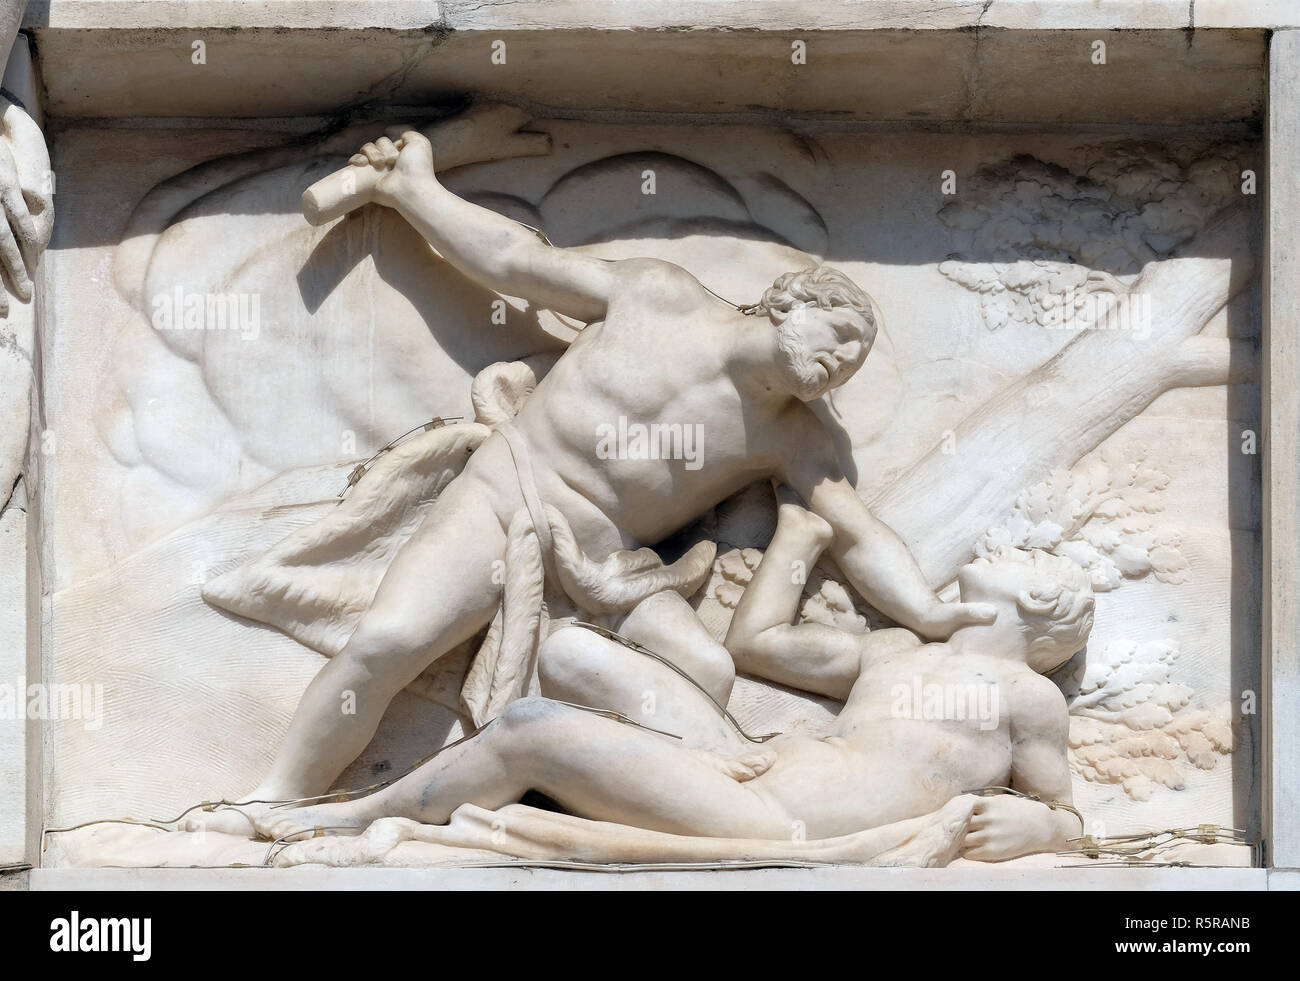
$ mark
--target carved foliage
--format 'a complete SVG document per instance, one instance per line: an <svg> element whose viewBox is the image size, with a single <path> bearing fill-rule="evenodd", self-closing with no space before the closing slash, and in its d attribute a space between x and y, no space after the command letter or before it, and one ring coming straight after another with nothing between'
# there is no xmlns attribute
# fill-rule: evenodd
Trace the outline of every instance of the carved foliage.
<svg viewBox="0 0 1300 981"><path fill-rule="evenodd" d="M1046 480L1020 491L1011 515L1002 523L989 529L976 545L976 555L987 556L1004 546L1043 549L1074 560L1090 574L1094 591L1103 592L1118 588L1125 580L1154 575L1158 581L1171 584L1186 581L1187 563L1180 551L1178 537L1155 527L1152 517L1164 510L1160 495L1168 483L1168 475L1144 464L1147 452L1144 447L1117 448L1105 446L1070 471L1055 469Z"/></svg>
<svg viewBox="0 0 1300 981"><path fill-rule="evenodd" d="M957 199L940 210L939 219L953 231L957 249L938 269L944 276L979 294L984 325L993 331L1012 323L1053 328L1067 323L1085 328L1107 304L1094 301L1091 294L1118 296L1128 288L1120 277L1134 275L1148 262L1167 257L1196 234L1216 212L1238 198L1243 161L1235 148L1216 146L1201 150L1126 143L1097 149L1077 172L1024 154L980 169Z"/></svg>
<svg viewBox="0 0 1300 981"><path fill-rule="evenodd" d="M1149 799L1156 784L1175 790L1183 789L1186 763L1207 771L1234 748L1230 706L1226 702L1212 710L1193 707L1194 692L1188 686L1171 681L1171 671L1180 653L1176 643L1166 639L1139 643L1128 639L1111 642L1100 654L1089 652L1086 665L1080 664L1063 684L1071 712L1069 743L1072 769L1089 781L1120 785L1129 796L1139 800Z"/></svg>

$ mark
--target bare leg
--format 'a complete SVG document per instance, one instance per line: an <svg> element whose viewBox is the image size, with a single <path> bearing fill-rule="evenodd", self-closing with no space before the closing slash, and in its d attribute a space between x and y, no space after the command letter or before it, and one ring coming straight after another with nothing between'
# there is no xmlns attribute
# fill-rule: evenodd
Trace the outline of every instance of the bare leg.
<svg viewBox="0 0 1300 981"><path fill-rule="evenodd" d="M817 624L794 625L807 575L834 534L828 522L806 510L788 487L777 488L779 511L776 531L730 622L726 643L741 670L784 684L841 699L847 698L858 675L860 638L838 629Z"/></svg>
<svg viewBox="0 0 1300 981"><path fill-rule="evenodd" d="M543 696L601 709L616 711L645 726L681 737L682 745L732 756L751 748L726 721L710 696L657 660L582 627L564 627L548 637L539 654L539 678Z"/></svg>
<svg viewBox="0 0 1300 981"><path fill-rule="evenodd" d="M713 837L778 838L787 835L790 821L745 784L730 779L670 739L543 698L529 698L512 703L498 719L476 737L446 751L386 789L355 801L273 812L259 821L259 831L271 839L314 827L360 830L379 817L395 816L441 825L465 802L492 809L518 800L529 788L541 791L578 816L665 832Z"/></svg>
<svg viewBox="0 0 1300 981"><path fill-rule="evenodd" d="M651 596L641 602L627 615L619 629L622 634L662 656L687 673L721 705L727 705L735 679L735 668L731 656L723 645L713 639L692 607L676 591L666 591Z"/></svg>
<svg viewBox="0 0 1300 981"><path fill-rule="evenodd" d="M498 606L500 585L493 585L492 566L505 552L505 534L481 483L458 480L449 485L432 510L390 566L373 603L344 649L322 667L303 695L269 774L244 800L289 800L325 794L339 774L370 742L392 698L441 655L485 626ZM193 823L211 830L247 835L252 829L239 811L223 810L198 816ZM251 804L240 809L252 818L264 808Z"/></svg>

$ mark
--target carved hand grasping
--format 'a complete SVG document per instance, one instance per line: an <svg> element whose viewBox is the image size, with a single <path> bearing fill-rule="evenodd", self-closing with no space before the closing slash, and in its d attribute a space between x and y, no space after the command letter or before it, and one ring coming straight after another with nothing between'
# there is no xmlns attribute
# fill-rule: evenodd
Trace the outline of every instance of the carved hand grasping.
<svg viewBox="0 0 1300 981"><path fill-rule="evenodd" d="M393 128L386 135L366 144L348 161L352 167L371 167L380 174L369 194L370 201L389 207L395 206L404 196L436 179L432 147L429 139L416 130Z"/></svg>

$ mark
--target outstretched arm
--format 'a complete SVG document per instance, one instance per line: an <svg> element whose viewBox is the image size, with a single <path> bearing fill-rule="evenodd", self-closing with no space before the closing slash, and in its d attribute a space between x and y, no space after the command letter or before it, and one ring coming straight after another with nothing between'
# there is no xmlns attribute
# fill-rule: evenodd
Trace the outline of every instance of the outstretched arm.
<svg viewBox="0 0 1300 981"><path fill-rule="evenodd" d="M788 488L778 489L779 510L777 530L737 608L724 643L740 670L797 688L845 700L860 674L862 659L884 644L904 643L914 647L917 639L906 631L889 630L860 635L822 624L794 623L807 574L834 534L827 522L805 510Z"/></svg>
<svg viewBox="0 0 1300 981"><path fill-rule="evenodd" d="M857 591L879 611L930 639L943 639L964 624L991 622L997 611L985 604L944 603L937 598L902 538L873 514L844 476L830 440L810 411L791 436L786 481L807 501L811 510L829 523L835 534L829 551Z"/></svg>
<svg viewBox="0 0 1300 981"><path fill-rule="evenodd" d="M396 143L386 137L364 146L362 153L369 166L385 172L373 191L372 201L396 209L444 258L468 277L493 291L524 298L538 305L587 322L602 319L621 264L547 245L535 232L510 219L457 197L440 183L434 171L432 149L428 139L416 131L406 131Z"/></svg>

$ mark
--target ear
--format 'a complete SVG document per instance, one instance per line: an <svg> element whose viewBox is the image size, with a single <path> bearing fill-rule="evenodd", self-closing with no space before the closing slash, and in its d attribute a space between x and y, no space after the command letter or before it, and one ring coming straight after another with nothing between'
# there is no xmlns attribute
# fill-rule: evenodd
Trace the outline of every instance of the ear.
<svg viewBox="0 0 1300 981"><path fill-rule="evenodd" d="M884 330L883 317L879 307L874 298L870 294L866 294L872 313L872 319L878 335Z"/></svg>
<svg viewBox="0 0 1300 981"><path fill-rule="evenodd" d="M1049 598L1041 598L1033 596L1028 590L1021 590L1016 597L1017 606L1022 613L1026 612L1040 616L1050 616L1055 610L1057 595Z"/></svg>

